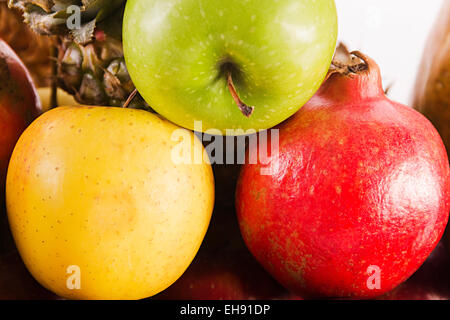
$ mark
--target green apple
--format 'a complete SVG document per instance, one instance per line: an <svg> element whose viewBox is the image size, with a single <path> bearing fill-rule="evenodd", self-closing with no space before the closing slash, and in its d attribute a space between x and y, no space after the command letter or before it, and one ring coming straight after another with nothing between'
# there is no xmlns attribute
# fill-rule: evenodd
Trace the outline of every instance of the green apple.
<svg viewBox="0 0 450 320"><path fill-rule="evenodd" d="M261 130L271 128L294 114L313 96L326 76L335 48L337 36L337 16L334 0L128 0L125 11L123 37L126 63L133 81L141 94L153 109L171 121L186 128L194 129L194 121L201 121L204 133L216 128L224 134L234 134L228 130Z"/></svg>

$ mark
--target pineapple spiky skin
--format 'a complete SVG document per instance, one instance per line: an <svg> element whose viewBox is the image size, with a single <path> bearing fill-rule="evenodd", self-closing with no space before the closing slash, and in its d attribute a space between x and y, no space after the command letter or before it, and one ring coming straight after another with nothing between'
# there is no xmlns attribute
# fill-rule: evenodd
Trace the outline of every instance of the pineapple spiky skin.
<svg viewBox="0 0 450 320"><path fill-rule="evenodd" d="M70 34L77 43L86 43L90 41L97 23L105 20L126 4L126 0L8 0L9 6L19 9L23 12L25 21L39 34L48 35L59 35L66 36ZM80 26L69 27L68 22L74 11L69 10L73 6L78 6L80 14Z"/></svg>
<svg viewBox="0 0 450 320"><path fill-rule="evenodd" d="M57 48L58 48L56 77L58 86L74 96L80 104L89 105L122 106L135 89L127 70L123 56L122 37L122 27L123 13L126 0L9 0L9 7L22 10L25 22L38 34L57 36ZM71 20L73 11L67 10L73 5L78 6L80 14L80 25L75 27L67 22ZM132 102L130 107L149 109L143 99L138 95Z"/></svg>

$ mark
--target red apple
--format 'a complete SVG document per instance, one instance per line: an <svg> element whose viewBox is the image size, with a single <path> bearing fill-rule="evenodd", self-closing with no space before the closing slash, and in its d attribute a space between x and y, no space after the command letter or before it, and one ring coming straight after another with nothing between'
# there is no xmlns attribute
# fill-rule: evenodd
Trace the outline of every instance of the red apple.
<svg viewBox="0 0 450 320"><path fill-rule="evenodd" d="M239 300L270 299L281 298L287 295L286 291L264 270L261 267L248 252L243 250L231 251L223 250L214 254L210 254L200 253L186 272L177 282L157 297L158 299L169 300Z"/></svg>
<svg viewBox="0 0 450 320"><path fill-rule="evenodd" d="M4 212L4 190L8 165L14 147L18 139L27 126L40 114L41 110L40 101L30 75L26 68L19 58L9 46L5 42L0 39L0 141L0 241L0 252L4 252L12 248L12 244L10 233L8 229L6 215Z"/></svg>
<svg viewBox="0 0 450 320"><path fill-rule="evenodd" d="M213 161L213 168L215 180L215 201L216 207L225 208L230 210L234 210L234 206L235 198L234 198L237 181L241 167L238 162L240 158L240 153L245 154L245 144L249 142L250 137L220 136L203 134L203 138L204 146L211 156Z"/></svg>
<svg viewBox="0 0 450 320"><path fill-rule="evenodd" d="M290 119L279 127L279 152L270 155L268 160L254 165L248 164L243 167L237 186L236 203L241 232L248 247L259 262L284 286L301 296L362 298L378 296L391 290L411 276L427 258L440 240L448 220L450 205L450 172L447 154L440 136L428 120L412 109L389 100L384 94L379 70L374 61L356 51L348 65L335 64L336 73L332 74L312 100ZM272 175L262 175L261 169L271 170ZM271 150L270 146L261 143L260 148Z"/></svg>
<svg viewBox="0 0 450 320"><path fill-rule="evenodd" d="M25 66L20 59L15 53L4 41L0 39L0 142L0 189L4 188L6 173L10 157L14 147L18 139L27 126L40 114L41 110L40 101L31 77Z"/></svg>
<svg viewBox="0 0 450 320"><path fill-rule="evenodd" d="M50 300L59 299L54 294L41 287L39 283L30 275L17 252L13 252L4 256L0 257L0 300Z"/></svg>
<svg viewBox="0 0 450 320"><path fill-rule="evenodd" d="M192 264L181 278L165 291L156 297L156 299L167 300L242 300L283 298L289 296L285 289L278 284L254 259L248 251L241 237L235 214L232 210L223 210L219 209L214 212L210 228L200 251Z"/></svg>
<svg viewBox="0 0 450 320"><path fill-rule="evenodd" d="M224 208L234 209L234 199L235 189L240 170L240 165L236 164L228 164L230 165L222 164L214 164L213 166L214 176L216 180L216 207L220 206Z"/></svg>

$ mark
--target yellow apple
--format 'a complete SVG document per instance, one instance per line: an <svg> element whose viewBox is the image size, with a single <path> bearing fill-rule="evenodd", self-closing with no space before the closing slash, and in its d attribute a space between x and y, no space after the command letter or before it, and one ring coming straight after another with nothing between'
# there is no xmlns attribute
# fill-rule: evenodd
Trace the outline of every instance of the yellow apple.
<svg viewBox="0 0 450 320"><path fill-rule="evenodd" d="M22 135L13 153L7 177L7 205L9 221L19 251L29 271L42 285L62 297L77 299L138 299L152 296L164 290L179 278L188 267L198 250L208 227L214 203L214 180L210 164L203 161L195 163L174 161L174 156L181 150L191 150L205 156L205 150L192 132L180 128L154 114L139 110L104 107L63 107L51 110L36 120Z"/></svg>

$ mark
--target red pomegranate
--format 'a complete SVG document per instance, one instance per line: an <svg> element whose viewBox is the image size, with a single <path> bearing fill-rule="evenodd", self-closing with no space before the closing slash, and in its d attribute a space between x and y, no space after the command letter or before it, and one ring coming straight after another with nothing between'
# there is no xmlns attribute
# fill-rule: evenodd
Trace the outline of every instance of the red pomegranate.
<svg viewBox="0 0 450 320"><path fill-rule="evenodd" d="M343 297L364 298L378 296L393 289L413 274L427 258L440 240L448 220L450 205L449 161L442 140L432 124L424 117L412 109L388 99L383 92L379 68L373 60L355 51L349 63L335 63L334 70L313 99L289 120L279 126L279 152L270 155L268 161L245 165L241 171L236 194L236 205L241 232L248 247L257 260L281 283L293 292L304 297ZM262 143L258 147L271 151L271 146ZM262 169L269 170L272 175L262 175Z"/></svg>
<svg viewBox="0 0 450 320"><path fill-rule="evenodd" d="M439 243L430 256L415 274L405 282L392 291L380 297L383 300L450 300L450 258L443 243Z"/></svg>

